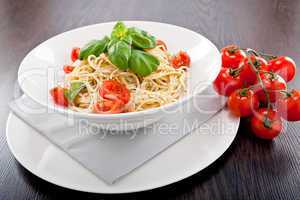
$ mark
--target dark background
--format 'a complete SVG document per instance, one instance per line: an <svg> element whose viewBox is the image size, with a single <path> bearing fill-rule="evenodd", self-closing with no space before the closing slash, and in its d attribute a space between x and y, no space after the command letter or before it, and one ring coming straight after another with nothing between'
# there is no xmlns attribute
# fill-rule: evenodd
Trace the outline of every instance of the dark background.
<svg viewBox="0 0 300 200"><path fill-rule="evenodd" d="M203 171L180 182L152 191L123 195L99 195L77 192L62 188L46 182L31 174L17 163L8 149L5 138L5 127L7 116L9 112L8 103L13 97L19 63L28 52L39 43L57 34L71 29L90 24L119 20L148 20L169 23L185 27L200 33L207 37L220 48L225 45L234 43L244 47L251 47L268 53L288 55L292 57L300 67L300 1L296 0L217 0L213 1L205 0L135 0L87 1L37 0L33 1L17 0L0 0L0 135L0 199L47 199L72 198L111 199L160 198L184 200L188 199L300 199L300 123L289 123L286 130L272 142L261 141L252 137L246 120L243 120L239 130L238 135L230 149L215 163ZM300 70L298 70L297 77L289 86L300 88Z"/></svg>

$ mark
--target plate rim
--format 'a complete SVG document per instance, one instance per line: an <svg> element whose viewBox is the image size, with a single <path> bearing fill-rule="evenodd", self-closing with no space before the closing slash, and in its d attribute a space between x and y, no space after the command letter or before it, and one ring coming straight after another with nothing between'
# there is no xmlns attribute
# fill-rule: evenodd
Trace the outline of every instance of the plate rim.
<svg viewBox="0 0 300 200"><path fill-rule="evenodd" d="M23 162L23 160L19 157L18 153L16 153L10 140L9 131L9 124L14 114L10 112L7 119L6 124L6 129L5 127L6 132L5 137L6 135L6 139L9 149L18 163L31 173L39 178L40 178L45 181L60 187L77 191L92 193L97 194L125 194L146 191L163 187L181 181L194 175L205 169L217 161L220 157L224 155L232 144L235 139L237 135L238 129L240 122L240 118L236 119L236 121L231 123L236 123L235 126L236 128L234 136L230 139L232 140L226 144L226 147L224 151L210 162L200 169L195 170L191 172L192 171L187 171L180 176L180 178L176 177L168 180L167 183L161 183L157 184L154 186L149 186L145 187L142 189L136 189L117 191L104 191L86 190L81 188L80 185L76 186L70 186L64 185L60 183L54 182L56 181L52 179L48 179L36 170L32 169L28 164ZM48 144L57 148L55 145L41 135L40 136L47 140ZM66 153L64 152L62 151L62 153Z"/></svg>

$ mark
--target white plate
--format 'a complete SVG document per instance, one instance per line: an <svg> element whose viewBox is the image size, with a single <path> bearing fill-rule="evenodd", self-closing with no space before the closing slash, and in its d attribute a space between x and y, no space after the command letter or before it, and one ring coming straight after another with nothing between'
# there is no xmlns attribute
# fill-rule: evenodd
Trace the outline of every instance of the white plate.
<svg viewBox="0 0 300 200"><path fill-rule="evenodd" d="M195 131L148 162L113 185L107 185L49 142L49 141L29 127L12 114L9 115L7 123L6 132L8 146L15 157L24 167L37 176L54 184L71 189L88 192L99 193L125 193L141 191L157 188L176 182L192 175L202 170L212 163L226 151L234 139L239 125L239 118L232 117L225 109L210 122L210 128L206 127Z"/></svg>
<svg viewBox="0 0 300 200"><path fill-rule="evenodd" d="M70 51L73 47L77 46L81 47L90 40L100 38L111 33L112 29L116 22L112 22L87 26L72 30L55 36L39 45L26 55L20 66L18 73L18 82L24 93L38 103L48 107L68 116L78 117L82 119L92 120L93 123L99 123L103 124L105 128L118 126L117 130L125 130L140 127L156 121L166 114L165 109L177 109L195 94L199 93L203 90L216 78L221 66L221 59L220 54L216 46L205 37L195 32L182 27L163 23L139 21L125 21L124 23L129 27L133 26L145 30L166 42L169 51L175 53L181 50L187 51L191 58L191 64L187 81L188 86L187 95L174 103L163 106L158 108L146 110L139 112L124 113L111 115L77 112L54 105L52 99L49 94L49 89L55 86L64 79L63 75L62 66L70 62ZM57 71L61 72L62 76L57 76ZM119 123L119 119L126 123Z"/></svg>

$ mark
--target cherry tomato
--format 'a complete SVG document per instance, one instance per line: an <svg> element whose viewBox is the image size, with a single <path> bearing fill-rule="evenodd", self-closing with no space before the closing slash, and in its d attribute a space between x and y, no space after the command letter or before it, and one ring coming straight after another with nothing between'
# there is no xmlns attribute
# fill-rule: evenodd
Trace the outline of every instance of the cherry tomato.
<svg viewBox="0 0 300 200"><path fill-rule="evenodd" d="M299 121L300 119L300 91L298 90L291 90L293 91L289 92L281 97L276 104L277 106L278 111L280 115L280 116L289 121Z"/></svg>
<svg viewBox="0 0 300 200"><path fill-rule="evenodd" d="M277 112L271 109L268 112L267 108L260 108L257 113L255 113L251 119L251 128L254 134L258 137L264 139L272 139L279 135L282 129L282 122Z"/></svg>
<svg viewBox="0 0 300 200"><path fill-rule="evenodd" d="M71 58L72 62L74 62L78 59L80 52L80 48L76 47L74 47L71 52Z"/></svg>
<svg viewBox="0 0 300 200"><path fill-rule="evenodd" d="M60 87L55 87L50 90L50 93L53 99L55 104L65 107L69 106L68 105L68 100L65 95L65 93L67 90L66 88Z"/></svg>
<svg viewBox="0 0 300 200"><path fill-rule="evenodd" d="M242 87L242 83L238 74L233 70L229 68L221 68L221 69L217 77L214 81L213 84L215 91L219 94L224 96L228 96L234 91Z"/></svg>
<svg viewBox="0 0 300 200"><path fill-rule="evenodd" d="M238 68L241 62L246 58L246 54L241 50L240 50L238 46L234 45L230 45L221 49L222 67L231 68Z"/></svg>
<svg viewBox="0 0 300 200"><path fill-rule="evenodd" d="M125 105L122 101L118 99L114 100L110 100L104 99L103 101L95 103L93 107L93 111L96 113L107 114L115 114L120 113L124 111L124 107Z"/></svg>
<svg viewBox="0 0 300 200"><path fill-rule="evenodd" d="M161 47L159 48L163 51L167 51L167 47L164 41L160 40L156 40L156 45Z"/></svg>
<svg viewBox="0 0 300 200"><path fill-rule="evenodd" d="M63 69L66 74L71 73L73 71L74 67L75 66L65 65L64 65Z"/></svg>
<svg viewBox="0 0 300 200"><path fill-rule="evenodd" d="M110 100L120 100L125 104L127 104L130 98L130 93L126 86L115 80L105 80L103 83L103 84L99 91L99 94L102 98Z"/></svg>
<svg viewBox="0 0 300 200"><path fill-rule="evenodd" d="M181 51L171 58L171 62L172 66L176 69L182 67L180 66L185 66L189 67L190 65L190 61L191 63L189 55L185 52L183 51Z"/></svg>
<svg viewBox="0 0 300 200"><path fill-rule="evenodd" d="M248 58L246 58L242 63L241 65L242 67L240 74L241 81L248 86L251 85L255 84L257 82L257 78L255 70L253 68L250 63ZM250 57L253 64L257 70L261 70L268 71L267 61L260 57L252 56Z"/></svg>
<svg viewBox="0 0 300 200"><path fill-rule="evenodd" d="M266 77L262 77L262 81L268 94L269 94L270 102L274 103L280 96L280 91L286 89L286 84L284 80L279 78L280 77L269 77L267 74ZM260 87L256 90L259 100L264 103L267 103L267 98L265 93L261 87Z"/></svg>
<svg viewBox="0 0 300 200"><path fill-rule="evenodd" d="M278 74L287 82L291 81L295 76L296 70L296 65L294 61L289 57L284 56L280 56L275 59L269 61L268 65L270 70L277 73Z"/></svg>
<svg viewBox="0 0 300 200"><path fill-rule="evenodd" d="M232 92L228 99L227 103L228 107L232 114L239 117L244 117L252 115L253 111L258 109L259 105L258 97L256 96L252 90L246 89L240 89L233 92Z"/></svg>

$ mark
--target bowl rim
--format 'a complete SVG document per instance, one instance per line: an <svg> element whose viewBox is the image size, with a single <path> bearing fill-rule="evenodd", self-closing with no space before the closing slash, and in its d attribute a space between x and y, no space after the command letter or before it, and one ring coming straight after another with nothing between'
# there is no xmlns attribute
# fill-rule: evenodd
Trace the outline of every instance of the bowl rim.
<svg viewBox="0 0 300 200"><path fill-rule="evenodd" d="M45 43L51 40L61 36L61 35L71 33L83 29L89 28L95 26L101 26L110 25L115 23L118 21L110 21L108 22L92 24L80 27L63 32L53 36L50 38L40 43L28 52L21 62L19 66L18 73L18 82L23 92L29 97L39 104L52 110L65 115L73 116L76 118L102 119L124 119L131 118L143 115L147 116L156 113L160 111L165 110L171 109L185 103L189 100L196 95L200 93L208 87L208 84L200 90L194 93L186 95L182 97L175 102L171 103L155 108L139 111L123 113L113 114L105 114L93 113L77 112L70 109L63 108L63 107L52 104L42 102L29 93L26 89L22 88L21 79L20 80L21 69L27 57L29 57L33 51L41 46ZM216 77L221 67L221 56L220 52L214 43L201 34L184 27L172 24L153 21L135 20L124 20L123 23L153 23L165 26L168 26L179 29L182 29L193 34L199 35L210 44L211 47L217 52L220 59L218 59L216 66L213 67L214 69L207 81L211 83Z"/></svg>

